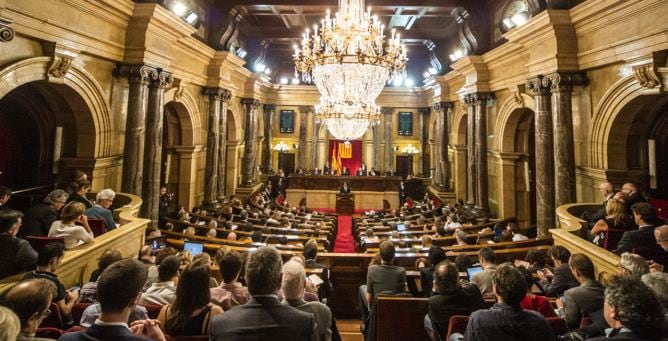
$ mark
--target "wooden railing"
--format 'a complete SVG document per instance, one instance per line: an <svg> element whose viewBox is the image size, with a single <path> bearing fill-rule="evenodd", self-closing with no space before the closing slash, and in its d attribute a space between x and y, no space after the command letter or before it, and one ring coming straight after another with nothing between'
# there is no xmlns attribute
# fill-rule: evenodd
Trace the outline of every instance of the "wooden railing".
<svg viewBox="0 0 668 341"><path fill-rule="evenodd" d="M586 221L579 218L584 211L601 208L599 203L575 203L561 206L557 208L556 212L558 220L558 228L550 230L555 245L562 245L569 249L571 253L581 253L587 255L594 263L596 270L597 278L604 282L611 276L621 273L617 265L620 259L619 256L582 238L583 232L586 227Z"/></svg>

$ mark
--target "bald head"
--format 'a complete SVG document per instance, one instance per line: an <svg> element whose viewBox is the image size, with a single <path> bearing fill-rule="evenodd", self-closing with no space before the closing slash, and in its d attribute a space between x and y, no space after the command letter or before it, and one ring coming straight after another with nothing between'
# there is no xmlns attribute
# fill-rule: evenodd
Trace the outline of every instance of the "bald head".
<svg viewBox="0 0 668 341"><path fill-rule="evenodd" d="M663 225L658 227L657 227L654 232L657 243L658 244L665 250L663 251L668 251L668 225Z"/></svg>
<svg viewBox="0 0 668 341"><path fill-rule="evenodd" d="M295 300L300 299L304 296L305 275L305 271L303 265L293 259L283 265L282 272L282 285L281 287L286 300Z"/></svg>
<svg viewBox="0 0 668 341"><path fill-rule="evenodd" d="M612 184L608 182L603 182L605 183L601 183L599 187L599 190L603 196L604 197L606 198L612 194L613 194L613 186Z"/></svg>
<svg viewBox="0 0 668 341"><path fill-rule="evenodd" d="M621 191L623 193L629 196L633 194L637 191L637 188L635 184L630 182L628 183L623 184Z"/></svg>

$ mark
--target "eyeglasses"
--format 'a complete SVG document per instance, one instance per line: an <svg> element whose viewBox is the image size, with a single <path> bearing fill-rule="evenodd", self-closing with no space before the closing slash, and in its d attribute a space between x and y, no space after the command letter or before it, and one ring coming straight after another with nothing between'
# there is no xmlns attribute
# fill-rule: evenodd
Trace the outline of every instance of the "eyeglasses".
<svg viewBox="0 0 668 341"><path fill-rule="evenodd" d="M41 317L44 318L48 317L51 313L51 311L48 307L44 312L41 313Z"/></svg>

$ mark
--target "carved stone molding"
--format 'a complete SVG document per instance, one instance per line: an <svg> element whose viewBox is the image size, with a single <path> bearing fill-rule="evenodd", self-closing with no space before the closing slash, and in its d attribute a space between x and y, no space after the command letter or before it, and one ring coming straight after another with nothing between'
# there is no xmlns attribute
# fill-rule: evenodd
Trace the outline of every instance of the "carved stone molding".
<svg viewBox="0 0 668 341"><path fill-rule="evenodd" d="M276 107L276 105L270 104L266 104L263 106L264 112L274 113L273 112L275 111Z"/></svg>
<svg viewBox="0 0 668 341"><path fill-rule="evenodd" d="M314 112L314 106L299 106L298 109L300 113L309 113Z"/></svg>
<svg viewBox="0 0 668 341"><path fill-rule="evenodd" d="M252 98L242 98L241 101L242 105L247 106L248 106L251 108L258 108L261 104L259 100Z"/></svg>
<svg viewBox="0 0 668 341"><path fill-rule="evenodd" d="M217 100L225 102L229 101L231 97L231 93L230 91L223 88L217 87L207 87L203 90L204 94L209 96L209 100Z"/></svg>
<svg viewBox="0 0 668 341"><path fill-rule="evenodd" d="M10 26L10 25L13 21L9 19L1 17L0 18L0 42L7 42L12 41L15 35L14 31Z"/></svg>
<svg viewBox="0 0 668 341"><path fill-rule="evenodd" d="M173 75L171 73L161 69L157 69L155 73L151 73L153 77L150 80L150 86L152 87L164 89L170 87L174 81Z"/></svg>
<svg viewBox="0 0 668 341"><path fill-rule="evenodd" d="M47 77L49 82L62 83L65 77L69 71L74 61L77 57L79 51L77 51L62 45L54 42L48 42L44 41L42 44L44 55L49 57L52 59L47 70Z"/></svg>
<svg viewBox="0 0 668 341"><path fill-rule="evenodd" d="M571 92L573 86L586 85L588 80L585 74L581 73L565 73L557 72L550 74L546 75L543 79L543 83L549 82L550 89L552 93L559 92Z"/></svg>
<svg viewBox="0 0 668 341"><path fill-rule="evenodd" d="M434 111L439 112L450 109L454 108L454 103L452 102L442 101L444 102L435 102L433 106Z"/></svg>
<svg viewBox="0 0 668 341"><path fill-rule="evenodd" d="M550 95L550 83L549 79L545 78L545 77L541 75L534 78L528 79L526 86L527 90L531 91L535 95Z"/></svg>
<svg viewBox="0 0 668 341"><path fill-rule="evenodd" d="M643 88L650 89L661 88L661 79L658 74L655 67L655 63L646 63L648 64L637 65L632 67L634 75L638 82Z"/></svg>
<svg viewBox="0 0 668 341"><path fill-rule="evenodd" d="M494 99L494 97L493 93L486 93L481 92L477 93L473 93L464 95L463 100L465 104L465 105L470 106L482 104L486 104L490 101Z"/></svg>
<svg viewBox="0 0 668 341"><path fill-rule="evenodd" d="M174 100L179 101L183 98L183 95L185 91L185 81L181 79L174 79L173 86L176 90L174 96Z"/></svg>
<svg viewBox="0 0 668 341"><path fill-rule="evenodd" d="M421 107L417 109L420 114L422 115L426 115L430 114L431 110L431 108L429 107Z"/></svg>
<svg viewBox="0 0 668 341"><path fill-rule="evenodd" d="M158 70L155 68L147 65L141 64L119 64L114 72L116 76L127 77L130 83L139 83L146 84L152 79L158 78Z"/></svg>

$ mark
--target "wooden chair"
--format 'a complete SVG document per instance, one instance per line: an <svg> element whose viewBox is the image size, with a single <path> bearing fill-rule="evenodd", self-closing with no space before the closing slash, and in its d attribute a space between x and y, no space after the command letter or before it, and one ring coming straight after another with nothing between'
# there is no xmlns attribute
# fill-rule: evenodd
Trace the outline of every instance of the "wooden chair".
<svg viewBox="0 0 668 341"><path fill-rule="evenodd" d="M465 334L466 330L469 320L469 316L455 315L450 318L447 332L445 336L444 340L449 340L450 336L454 333L459 333L463 335Z"/></svg>
<svg viewBox="0 0 668 341"><path fill-rule="evenodd" d="M607 250L615 250L624 233L630 230L624 229L609 229L604 232L605 237L602 246Z"/></svg>
<svg viewBox="0 0 668 341"><path fill-rule="evenodd" d="M94 235L94 237L97 237L107 232L108 228L106 225L106 221L103 219L90 217L88 220L89 226Z"/></svg>
<svg viewBox="0 0 668 341"><path fill-rule="evenodd" d="M151 304L147 304L143 306L147 309L147 311L148 317L152 319L157 319L158 316L162 307L161 305Z"/></svg>

